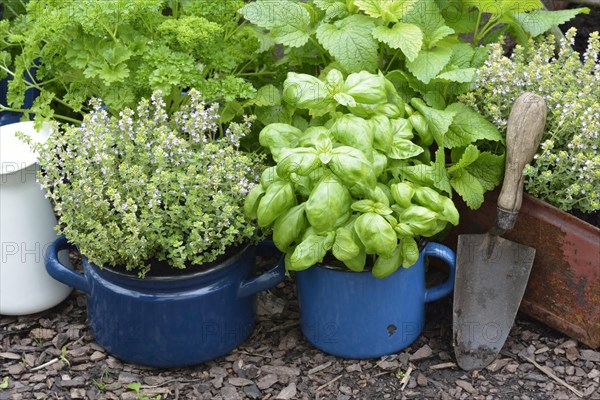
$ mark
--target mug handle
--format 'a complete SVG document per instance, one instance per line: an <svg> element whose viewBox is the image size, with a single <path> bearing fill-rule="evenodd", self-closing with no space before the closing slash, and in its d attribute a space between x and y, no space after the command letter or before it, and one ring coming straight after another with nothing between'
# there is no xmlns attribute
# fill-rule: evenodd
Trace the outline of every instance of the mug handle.
<svg viewBox="0 0 600 400"><path fill-rule="evenodd" d="M239 297L245 297L257 294L259 292L269 289L282 282L285 278L285 271L284 256L276 247L272 241L266 240L261 242L257 246L257 254L266 257L280 256L279 260L274 267L262 274L251 278L242 282L237 293Z"/></svg>
<svg viewBox="0 0 600 400"><path fill-rule="evenodd" d="M68 243L66 237L61 236L50 245L45 256L45 264L47 272L56 280L69 286L80 290L88 294L90 293L90 290L88 282L83 274L77 272L61 263L58 257L58 253L63 250L76 250L75 246Z"/></svg>
<svg viewBox="0 0 600 400"><path fill-rule="evenodd" d="M431 256L439 259L445 262L449 266L450 273L446 281L439 285L429 288L425 290L425 302L428 303L439 299L449 294L454 288L455 275L456 255L451 249L441 244L433 242L429 242L426 246L423 252L423 256Z"/></svg>

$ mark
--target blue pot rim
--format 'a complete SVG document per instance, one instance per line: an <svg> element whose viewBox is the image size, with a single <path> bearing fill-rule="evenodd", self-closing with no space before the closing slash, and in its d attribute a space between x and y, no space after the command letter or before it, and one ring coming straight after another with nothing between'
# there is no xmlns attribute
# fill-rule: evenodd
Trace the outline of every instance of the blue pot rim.
<svg viewBox="0 0 600 400"><path fill-rule="evenodd" d="M170 283L174 283L205 278L210 276L215 278L225 274L230 269L237 267L236 263L248 250L252 245L249 243L239 249L235 254L215 264L214 262L208 264L214 264L209 268L198 271L187 272L195 267L200 267L200 264L191 268L181 269L179 274L159 276L147 276L143 278L138 277L135 273L118 271L110 267L101 267L88 261L87 257L82 257L83 264L99 275L110 280L127 280L135 284L142 284L146 283L151 284Z"/></svg>

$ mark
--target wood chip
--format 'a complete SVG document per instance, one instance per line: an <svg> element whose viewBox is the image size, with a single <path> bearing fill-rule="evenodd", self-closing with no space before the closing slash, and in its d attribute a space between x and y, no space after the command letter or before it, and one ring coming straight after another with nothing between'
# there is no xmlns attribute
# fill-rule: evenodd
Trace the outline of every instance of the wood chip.
<svg viewBox="0 0 600 400"><path fill-rule="evenodd" d="M0 357L7 359L14 360L20 360L21 358L21 356L15 353L9 352L2 352L1 354L0 352Z"/></svg>
<svg viewBox="0 0 600 400"><path fill-rule="evenodd" d="M401 391L404 391L410 379L410 377L414 369L414 365L410 364L404 376L401 381Z"/></svg>
<svg viewBox="0 0 600 400"><path fill-rule="evenodd" d="M423 346L410 356L410 361L416 361L428 358L432 356L433 352L430 346L426 344L426 345Z"/></svg>
<svg viewBox="0 0 600 400"><path fill-rule="evenodd" d="M343 375L338 375L338 376L329 381L322 385L318 387L316 391L318 392L322 390L328 386L335 382L343 377Z"/></svg>
<svg viewBox="0 0 600 400"><path fill-rule="evenodd" d="M486 369L491 372L496 372L500 370L506 366L506 365L512 361L512 359L510 358L506 358L502 359L497 359L487 366Z"/></svg>
<svg viewBox="0 0 600 400"><path fill-rule="evenodd" d="M261 367L261 371L268 374L282 375L291 376L299 376L301 372L299 368L288 367L286 366L265 365Z"/></svg>
<svg viewBox="0 0 600 400"><path fill-rule="evenodd" d="M521 357L532 364L541 371L557 382L565 387L579 397L583 397L583 393L578 390L554 374L548 367L542 366L536 362L533 358L522 355Z"/></svg>
<svg viewBox="0 0 600 400"><path fill-rule="evenodd" d="M294 383L290 383L290 384L280 391L276 398L278 400L289 400L295 397L297 392L296 384Z"/></svg>
<svg viewBox="0 0 600 400"><path fill-rule="evenodd" d="M450 368L455 368L457 365L453 362L445 362L447 363L443 363L430 366L429 368L434 370L438 370Z"/></svg>
<svg viewBox="0 0 600 400"><path fill-rule="evenodd" d="M466 391L472 394L478 393L477 392L477 391L469 382L462 380L456 380L456 385L460 387Z"/></svg>
<svg viewBox="0 0 600 400"><path fill-rule="evenodd" d="M331 366L333 362L331 361L328 362L323 364L322 364L311 369L306 373L309 375L311 375L321 371Z"/></svg>

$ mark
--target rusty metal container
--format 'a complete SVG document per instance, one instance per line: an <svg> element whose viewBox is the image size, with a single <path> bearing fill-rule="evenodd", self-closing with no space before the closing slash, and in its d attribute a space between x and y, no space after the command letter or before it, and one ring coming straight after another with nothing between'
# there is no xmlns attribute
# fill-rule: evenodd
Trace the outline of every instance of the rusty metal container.
<svg viewBox="0 0 600 400"><path fill-rule="evenodd" d="M524 194L522 207L514 229L503 236L508 239L536 248L536 255L526 291L520 307L520 311L595 349L600 347L600 229L531 196ZM457 235L469 233L485 233L494 223L496 208L496 201L499 191L494 191L486 194L486 200L480 209L474 211L467 208L465 204L457 200L457 205L461 218L459 226L453 229L444 243L456 251Z"/></svg>

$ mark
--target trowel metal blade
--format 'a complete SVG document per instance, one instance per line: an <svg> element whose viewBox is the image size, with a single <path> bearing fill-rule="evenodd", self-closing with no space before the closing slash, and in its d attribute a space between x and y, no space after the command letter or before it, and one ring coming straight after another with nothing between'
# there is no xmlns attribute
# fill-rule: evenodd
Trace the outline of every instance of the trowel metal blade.
<svg viewBox="0 0 600 400"><path fill-rule="evenodd" d="M453 334L455 351L458 364L464 370L480 369L490 364L501 350L512 326L526 287L535 255L535 249L489 234L472 234L470 235L460 235L458 239L455 289L454 296ZM488 258L488 249L491 243L493 250Z"/></svg>

